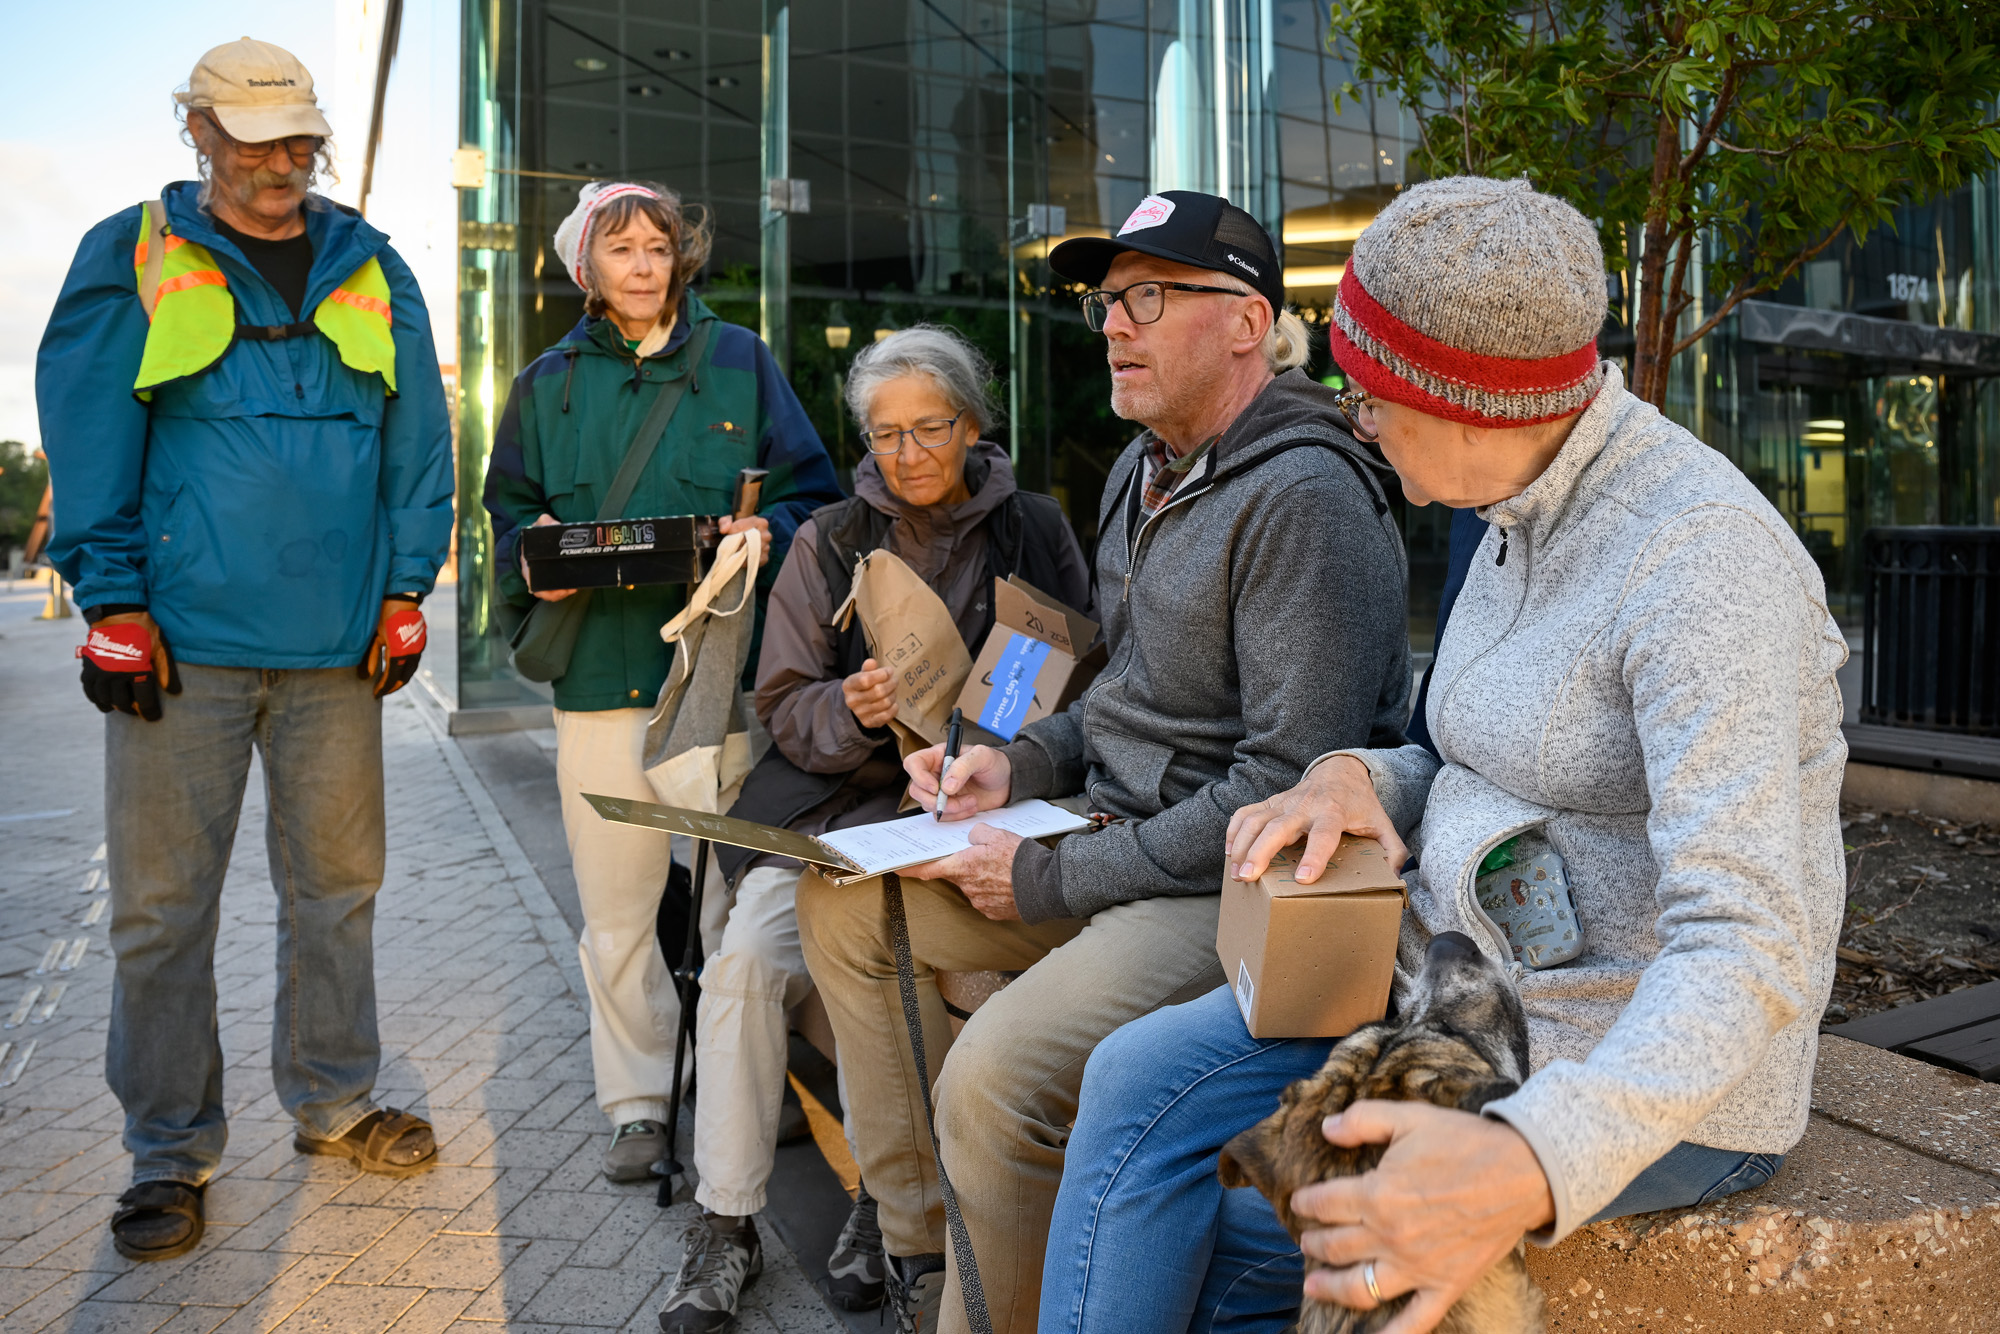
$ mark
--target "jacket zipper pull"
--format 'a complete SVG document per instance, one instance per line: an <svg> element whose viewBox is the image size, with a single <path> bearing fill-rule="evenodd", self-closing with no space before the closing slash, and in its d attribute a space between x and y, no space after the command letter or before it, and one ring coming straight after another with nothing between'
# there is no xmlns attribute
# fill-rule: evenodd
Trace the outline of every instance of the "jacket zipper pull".
<svg viewBox="0 0 2000 1334"><path fill-rule="evenodd" d="M1504 566L1506 559L1509 530L1503 527L1501 541L1495 562L1496 566Z"/></svg>
<svg viewBox="0 0 2000 1334"><path fill-rule="evenodd" d="M1129 602L1129 593L1131 578L1131 572L1128 570L1123 577L1123 590L1121 596L1121 602Z"/></svg>

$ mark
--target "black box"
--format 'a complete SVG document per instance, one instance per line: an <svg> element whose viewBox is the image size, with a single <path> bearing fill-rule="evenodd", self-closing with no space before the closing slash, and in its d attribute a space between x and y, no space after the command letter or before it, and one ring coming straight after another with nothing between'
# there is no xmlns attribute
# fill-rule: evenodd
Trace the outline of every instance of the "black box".
<svg viewBox="0 0 2000 1334"><path fill-rule="evenodd" d="M605 523L543 525L522 530L522 550L531 588L542 591L698 582L706 573L708 558L720 541L719 517L685 515L627 519Z"/></svg>

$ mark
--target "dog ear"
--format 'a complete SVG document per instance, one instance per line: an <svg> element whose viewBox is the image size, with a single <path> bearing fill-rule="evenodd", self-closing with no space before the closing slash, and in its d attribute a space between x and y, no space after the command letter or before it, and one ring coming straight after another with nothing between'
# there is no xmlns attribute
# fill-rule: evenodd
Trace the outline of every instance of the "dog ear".
<svg viewBox="0 0 2000 1334"><path fill-rule="evenodd" d="M1510 1096L1519 1090L1521 1084L1511 1079L1500 1078L1471 1086L1464 1092L1457 1104L1459 1110L1475 1113L1480 1112L1487 1103Z"/></svg>
<svg viewBox="0 0 2000 1334"><path fill-rule="evenodd" d="M1271 1153L1276 1137L1271 1128L1275 1116L1240 1133L1229 1141L1219 1153L1218 1174L1224 1187L1232 1189L1244 1186L1253 1186L1269 1199L1277 1187Z"/></svg>

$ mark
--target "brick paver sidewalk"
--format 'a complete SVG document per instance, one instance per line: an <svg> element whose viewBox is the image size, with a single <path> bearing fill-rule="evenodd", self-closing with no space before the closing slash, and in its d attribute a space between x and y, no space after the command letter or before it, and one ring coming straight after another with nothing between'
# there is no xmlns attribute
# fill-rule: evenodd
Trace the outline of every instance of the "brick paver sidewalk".
<svg viewBox="0 0 2000 1334"><path fill-rule="evenodd" d="M208 1196L208 1233L198 1251L175 1261L134 1265L115 1254L105 1225L129 1170L118 1136L122 1114L101 1078L111 972L103 904L101 722L77 692L72 654L81 622L36 623L7 615L0 628L0 1021L20 1020L0 1036L0 1231L0 1334L41 1330L135 1334L263 1334L595 1329L653 1330L692 1204L657 1210L650 1187L611 1187L597 1172L607 1124L592 1102L586 1020L573 939L461 755L403 695L386 705L390 865L375 925L386 1100L430 1116L442 1145L440 1167L402 1183L357 1174L348 1164L296 1156L268 1074L274 918L263 845L261 779L254 773L225 892L216 967L228 1070L229 1151ZM766 1271L747 1301L741 1328L754 1334L840 1329L772 1230L765 1228Z"/></svg>

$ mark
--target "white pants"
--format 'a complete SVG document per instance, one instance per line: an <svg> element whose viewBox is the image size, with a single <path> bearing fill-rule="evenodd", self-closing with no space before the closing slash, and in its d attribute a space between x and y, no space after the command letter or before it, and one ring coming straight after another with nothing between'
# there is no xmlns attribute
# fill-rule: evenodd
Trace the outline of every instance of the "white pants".
<svg viewBox="0 0 2000 1334"><path fill-rule="evenodd" d="M799 869L755 868L743 875L718 948L705 962L698 1020L698 1064L702 1090L696 1106L694 1145L698 1202L719 1215L750 1215L762 1210L772 1169L788 1063L788 1011L806 997L812 986L804 961L794 906Z"/></svg>
<svg viewBox="0 0 2000 1334"><path fill-rule="evenodd" d="M602 819L581 797L583 792L648 801L656 800L642 770L642 749L650 708L581 712L555 711L558 791L585 925L578 952L590 1000L592 1054L598 1104L614 1125L642 1119L665 1121L680 1010L669 967L656 942L657 914L673 855L668 834ZM713 942L729 909L726 894L717 891L704 898L703 941ZM719 886L720 875L710 874L711 889Z"/></svg>

